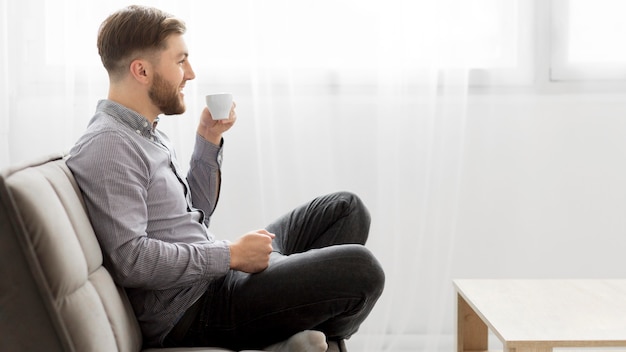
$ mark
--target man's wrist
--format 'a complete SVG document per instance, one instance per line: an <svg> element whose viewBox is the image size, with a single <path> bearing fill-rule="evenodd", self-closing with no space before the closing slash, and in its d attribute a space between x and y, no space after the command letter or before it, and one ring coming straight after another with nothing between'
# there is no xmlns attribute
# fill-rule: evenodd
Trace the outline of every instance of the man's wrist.
<svg viewBox="0 0 626 352"><path fill-rule="evenodd" d="M229 243L228 248L229 246L230 256L230 269L235 270L237 270L238 263L236 260L237 256L236 251L236 244L234 243Z"/></svg>
<svg viewBox="0 0 626 352"><path fill-rule="evenodd" d="M198 131L198 133L202 138L211 143L220 147L222 139L222 134L218 134L216 135L207 133L203 133L200 131Z"/></svg>

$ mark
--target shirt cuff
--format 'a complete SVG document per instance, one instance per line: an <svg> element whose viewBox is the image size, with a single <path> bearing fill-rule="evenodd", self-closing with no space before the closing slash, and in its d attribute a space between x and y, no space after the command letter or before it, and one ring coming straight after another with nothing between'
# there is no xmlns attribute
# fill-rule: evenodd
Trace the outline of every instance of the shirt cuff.
<svg viewBox="0 0 626 352"><path fill-rule="evenodd" d="M198 134L196 134L196 140L192 157L193 160L198 160L213 167L221 168L222 161L223 145L223 139L219 146L212 143L208 141Z"/></svg>
<svg viewBox="0 0 626 352"><path fill-rule="evenodd" d="M209 262L206 268L206 276L209 278L214 278L224 276L230 269L230 249L228 241L215 241L206 247L207 257L209 258Z"/></svg>

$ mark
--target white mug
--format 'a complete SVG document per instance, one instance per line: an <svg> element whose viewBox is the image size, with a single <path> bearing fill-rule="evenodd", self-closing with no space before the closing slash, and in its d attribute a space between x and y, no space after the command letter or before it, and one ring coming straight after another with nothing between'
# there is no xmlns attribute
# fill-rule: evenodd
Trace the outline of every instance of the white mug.
<svg viewBox="0 0 626 352"><path fill-rule="evenodd" d="M213 120L221 120L229 118L230 112L232 105L233 98L231 93L217 93L211 94L205 96L206 104L211 114Z"/></svg>

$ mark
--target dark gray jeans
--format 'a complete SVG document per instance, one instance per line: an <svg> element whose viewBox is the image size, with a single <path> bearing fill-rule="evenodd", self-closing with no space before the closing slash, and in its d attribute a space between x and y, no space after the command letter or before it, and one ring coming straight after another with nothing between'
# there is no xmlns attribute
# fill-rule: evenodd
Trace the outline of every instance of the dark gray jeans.
<svg viewBox="0 0 626 352"><path fill-rule="evenodd" d="M384 284L384 273L378 261L364 246L368 236L370 221L369 212L357 196L347 192L339 192L317 198L285 215L265 228L276 235L269 267L256 275L231 270L223 279L214 281L196 306L197 313L186 333L178 338L168 336L166 344L170 346L217 346L236 350L247 349L258 349L283 340L302 330L312 329L324 332L329 339L337 340L347 338L356 332L373 307L382 292Z"/></svg>

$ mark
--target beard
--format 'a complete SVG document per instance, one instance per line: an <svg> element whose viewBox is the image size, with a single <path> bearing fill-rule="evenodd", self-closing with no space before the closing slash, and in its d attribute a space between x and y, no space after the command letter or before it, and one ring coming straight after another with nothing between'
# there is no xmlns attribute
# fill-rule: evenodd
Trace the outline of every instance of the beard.
<svg viewBox="0 0 626 352"><path fill-rule="evenodd" d="M173 86L166 81L160 74L156 73L155 74L153 83L148 92L148 94L151 100L161 111L164 115L175 115L184 113L186 109L184 102L179 93L179 86Z"/></svg>

